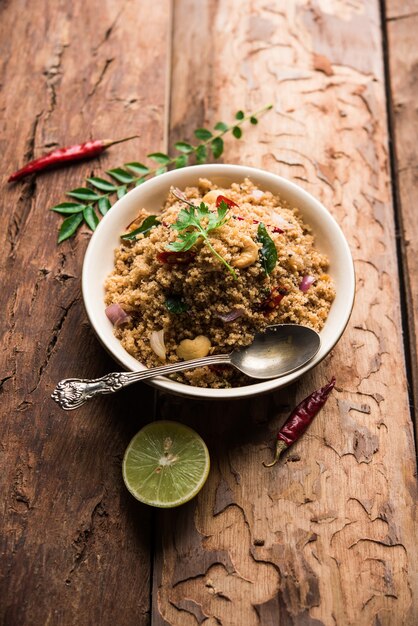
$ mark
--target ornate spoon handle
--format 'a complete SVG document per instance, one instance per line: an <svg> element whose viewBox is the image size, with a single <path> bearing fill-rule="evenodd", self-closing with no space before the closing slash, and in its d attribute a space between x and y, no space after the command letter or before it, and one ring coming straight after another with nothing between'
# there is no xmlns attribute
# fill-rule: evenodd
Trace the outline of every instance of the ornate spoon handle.
<svg viewBox="0 0 418 626"><path fill-rule="evenodd" d="M98 379L65 379L59 382L51 396L60 406L62 409L71 410L78 408L88 400L97 395L112 393L135 382L157 376L170 374L176 372L201 366L222 363L230 363L230 355L214 355L206 357L158 367L136 372L120 372L110 373Z"/></svg>

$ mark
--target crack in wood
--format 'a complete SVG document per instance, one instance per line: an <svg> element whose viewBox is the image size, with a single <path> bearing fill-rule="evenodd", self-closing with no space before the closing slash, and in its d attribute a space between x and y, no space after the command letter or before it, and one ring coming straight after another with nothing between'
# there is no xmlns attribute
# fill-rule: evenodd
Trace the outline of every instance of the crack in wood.
<svg viewBox="0 0 418 626"><path fill-rule="evenodd" d="M87 552L94 538L94 534L98 525L107 526L106 519L108 515L102 499L100 499L96 504L92 510L90 520L86 528L80 530L73 544L76 553L73 559L73 564L66 578L65 583L67 586L71 585L73 579L77 571L86 559Z"/></svg>
<svg viewBox="0 0 418 626"><path fill-rule="evenodd" d="M15 260L16 248L32 209L32 205L36 192L36 179L32 177L23 182L19 197L11 214L7 229L7 239L10 246L9 261ZM24 160L29 161L33 159L34 155L35 138L38 126L39 120L43 112L36 114L33 122L30 128L29 135L26 141L26 147Z"/></svg>
<svg viewBox="0 0 418 626"><path fill-rule="evenodd" d="M184 598L177 601L171 600L170 602L177 610L184 611L194 616L199 624L201 624L209 618L209 615L203 611L201 604L197 603L194 599Z"/></svg>
<svg viewBox="0 0 418 626"><path fill-rule="evenodd" d="M404 20L418 16L418 11L414 12L413 12L405 14L392 16L386 18L387 23L394 22Z"/></svg>
<svg viewBox="0 0 418 626"><path fill-rule="evenodd" d="M115 59L113 58L108 58L110 59L106 59L102 68L99 75L95 81L90 91L87 95L86 99L84 103L83 108L88 100L94 95L104 79L108 69L112 63Z"/></svg>
<svg viewBox="0 0 418 626"><path fill-rule="evenodd" d="M52 330L52 335L46 348L45 353L45 357L38 370L35 386L29 391L29 394L34 393L39 386L44 372L47 367L65 323L66 320L69 313L75 304L79 302L79 298L78 296L70 302L70 304L64 307L59 307L64 310Z"/></svg>
<svg viewBox="0 0 418 626"><path fill-rule="evenodd" d="M16 468L13 480L13 498L15 502L24 504L25 509L25 513L31 509L30 498L26 491L26 483L25 476L22 464L21 464Z"/></svg>
<svg viewBox="0 0 418 626"><path fill-rule="evenodd" d="M57 102L57 86L62 75L62 67L64 51L70 45L65 43L59 42L56 46L52 60L45 68L43 72L49 97L49 104L45 120L47 120L55 110Z"/></svg>
<svg viewBox="0 0 418 626"><path fill-rule="evenodd" d="M8 381L9 380L13 379L15 374L10 374L0 379L0 391L3 391L3 387L4 383Z"/></svg>
<svg viewBox="0 0 418 626"><path fill-rule="evenodd" d="M125 9L125 5L122 6L111 23L106 29L103 38L99 44L94 48L92 50L93 55L96 55L100 47L108 41L113 33L118 22Z"/></svg>

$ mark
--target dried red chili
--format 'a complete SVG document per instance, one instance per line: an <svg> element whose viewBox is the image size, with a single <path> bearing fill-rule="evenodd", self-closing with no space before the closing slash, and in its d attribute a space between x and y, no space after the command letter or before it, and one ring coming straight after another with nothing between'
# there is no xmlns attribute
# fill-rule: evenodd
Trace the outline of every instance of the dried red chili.
<svg viewBox="0 0 418 626"><path fill-rule="evenodd" d="M268 297L262 304L260 308L266 316L273 312L280 304L284 296L288 293L286 289L277 285L276 287L273 287Z"/></svg>
<svg viewBox="0 0 418 626"><path fill-rule="evenodd" d="M159 262L164 264L175 265L184 265L189 264L197 254L191 251L181 251L177 252L173 251L164 251L157 253L156 257Z"/></svg>
<svg viewBox="0 0 418 626"><path fill-rule="evenodd" d="M137 137L137 135L118 140L96 140L74 145L68 147L58 148L28 163L9 177L8 182L15 182L33 173L39 172L56 165L88 158L96 157L108 148L113 145L127 141Z"/></svg>
<svg viewBox="0 0 418 626"><path fill-rule="evenodd" d="M219 208L220 204L223 202L230 208L234 206L238 207L239 205L230 199L222 195L219 195L216 199L216 207Z"/></svg>
<svg viewBox="0 0 418 626"><path fill-rule="evenodd" d="M334 376L329 383L321 388L316 390L303 400L299 404L292 412L278 433L275 454L273 461L269 464L263 463L267 468L275 465L283 451L285 450L298 440L308 427L321 408L323 407L335 385L336 380Z"/></svg>

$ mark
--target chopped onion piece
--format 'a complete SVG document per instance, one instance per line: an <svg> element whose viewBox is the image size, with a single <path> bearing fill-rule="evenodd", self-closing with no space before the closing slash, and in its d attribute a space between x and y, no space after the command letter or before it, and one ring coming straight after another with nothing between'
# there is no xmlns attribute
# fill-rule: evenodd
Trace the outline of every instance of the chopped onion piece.
<svg viewBox="0 0 418 626"><path fill-rule="evenodd" d="M264 192L258 189L255 189L251 191L251 196L255 198L256 199L260 199L264 194Z"/></svg>
<svg viewBox="0 0 418 626"><path fill-rule="evenodd" d="M305 275L302 280L299 286L299 289L303 292L307 292L310 287L315 281L316 280L313 276L307 275Z"/></svg>
<svg viewBox="0 0 418 626"><path fill-rule="evenodd" d="M270 217L271 215L271 220L272 224L281 228L287 229L292 227L293 226L275 211L271 209Z"/></svg>
<svg viewBox="0 0 418 626"><path fill-rule="evenodd" d="M115 327L117 327L121 325L129 322L131 318L123 309L118 303L114 303L105 308L105 313L108 318Z"/></svg>
<svg viewBox="0 0 418 626"><path fill-rule="evenodd" d="M244 309L240 308L235 308L225 314L216 314L216 316L224 322L228 323L233 321L243 316L245 313Z"/></svg>
<svg viewBox="0 0 418 626"><path fill-rule="evenodd" d="M164 329L158 331L152 331L150 339L150 344L152 349L158 357L162 360L166 360L166 349L164 341Z"/></svg>

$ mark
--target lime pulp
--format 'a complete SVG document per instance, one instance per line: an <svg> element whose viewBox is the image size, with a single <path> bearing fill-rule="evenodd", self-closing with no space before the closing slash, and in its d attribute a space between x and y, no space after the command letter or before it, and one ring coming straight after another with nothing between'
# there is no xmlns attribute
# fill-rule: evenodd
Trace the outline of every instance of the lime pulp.
<svg viewBox="0 0 418 626"><path fill-rule="evenodd" d="M210 463L209 452L202 438L193 430L187 426L173 421L155 421L142 428L132 439L126 450L123 461L123 479L128 489L135 498L144 503L152 506L164 508L176 507L189 501L198 493L203 486L209 473Z"/></svg>

